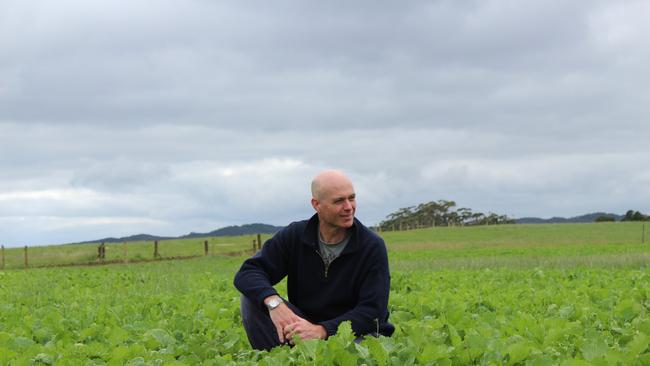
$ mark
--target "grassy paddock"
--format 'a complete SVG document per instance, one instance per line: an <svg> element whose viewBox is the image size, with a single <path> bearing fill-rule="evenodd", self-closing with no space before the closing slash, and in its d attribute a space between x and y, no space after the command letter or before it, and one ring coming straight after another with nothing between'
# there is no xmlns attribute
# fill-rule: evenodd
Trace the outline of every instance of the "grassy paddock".
<svg viewBox="0 0 650 366"><path fill-rule="evenodd" d="M548 246L586 244L601 244L642 243L644 223L634 222L617 222L611 223L553 224L524 224L481 226L461 227L436 227L406 231L386 232L380 233L390 245L392 250L417 250L429 248L472 248L489 246L509 247ZM649 244L650 238L647 238L650 227L646 228L645 242Z"/></svg>
<svg viewBox="0 0 650 366"><path fill-rule="evenodd" d="M399 270L433 270L447 268L472 269L501 267L518 268L550 267L554 268L589 267L633 267L646 266L650 261L650 243L643 243L643 223L594 223L592 224L557 224L511 225L467 227L443 227L422 229L403 232L385 232L381 234L388 244L392 267Z"/></svg>
<svg viewBox="0 0 650 366"><path fill-rule="evenodd" d="M398 256L391 256L391 269L401 271L434 271L444 269L456 269L460 270L471 269L500 268L525 269L536 268L554 268L559 269L582 268L646 268L650 262L650 248L642 253L627 254L623 253L595 254L580 256L565 256L561 255L551 256L520 255L514 256L492 256L460 257L449 258L415 257L405 258Z"/></svg>
<svg viewBox="0 0 650 366"><path fill-rule="evenodd" d="M247 253L251 254L253 241L257 235L243 235L241 236L217 237L190 239L160 240L158 246L158 251L161 259L170 258L204 256L204 242L208 240L209 255L219 255ZM29 267L35 267L91 264L102 263L98 258L98 244L66 244L34 247L28 247L28 257ZM106 243L105 262L123 262L126 257L126 262L153 260L154 248L154 241L126 242L126 253L124 243ZM24 268L24 248L5 248L5 268L9 269L16 268ZM270 235L265 234L261 236L262 241L269 239Z"/></svg>
<svg viewBox="0 0 650 366"><path fill-rule="evenodd" d="M532 265L549 266L612 264L616 266L626 263L646 263L650 245L643 242L643 223L613 223L510 225L462 227L441 227L395 232L382 232L390 253L391 260L396 266L407 268L465 267L478 268L489 266L507 266L524 267ZM254 235L158 241L160 258L204 256L204 241L208 240L210 254L251 254ZM99 263L96 244L71 244L36 247L29 247L28 254L30 267ZM112 262L153 260L154 244L150 242L127 242L126 257L123 243L106 244L106 262ZM7 248L5 252L5 268L24 268L23 248ZM262 235L262 241L267 240L271 235Z"/></svg>

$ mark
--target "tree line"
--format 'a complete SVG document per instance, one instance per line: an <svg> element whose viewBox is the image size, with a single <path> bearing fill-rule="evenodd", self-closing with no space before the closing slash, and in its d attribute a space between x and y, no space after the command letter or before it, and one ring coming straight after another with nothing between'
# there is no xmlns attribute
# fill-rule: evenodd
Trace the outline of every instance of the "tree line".
<svg viewBox="0 0 650 366"><path fill-rule="evenodd" d="M624 216L619 220L624 221L650 221L650 216L644 214L638 211L632 210L628 210ZM595 219L595 222L612 222L616 221L616 217L609 215L601 215Z"/></svg>
<svg viewBox="0 0 650 366"><path fill-rule="evenodd" d="M488 213L474 212L468 208L455 208L457 204L453 201L443 200L438 200L420 204L416 206L401 208L387 216L386 220L379 223L379 229L383 231L415 229L414 228L438 226L459 226L482 225L514 224L514 220L505 215L498 215L494 213Z"/></svg>
<svg viewBox="0 0 650 366"><path fill-rule="evenodd" d="M650 216L640 213L642 212L632 210L628 210L622 220L623 221L650 221Z"/></svg>

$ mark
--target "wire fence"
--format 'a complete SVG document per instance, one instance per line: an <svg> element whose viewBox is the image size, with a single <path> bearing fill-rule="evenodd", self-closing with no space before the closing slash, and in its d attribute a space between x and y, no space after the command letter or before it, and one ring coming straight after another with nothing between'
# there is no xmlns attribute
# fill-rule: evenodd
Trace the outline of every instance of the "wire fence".
<svg viewBox="0 0 650 366"><path fill-rule="evenodd" d="M72 244L41 246L30 246L7 248L0 246L0 270L9 269L20 269L50 267L81 266L123 263L134 263L164 260L189 259L216 255L227 256L233 256L250 255L261 249L263 241L270 236L266 234L257 234L226 238L220 237L204 238L200 240L161 240L130 242L106 242L83 244Z"/></svg>

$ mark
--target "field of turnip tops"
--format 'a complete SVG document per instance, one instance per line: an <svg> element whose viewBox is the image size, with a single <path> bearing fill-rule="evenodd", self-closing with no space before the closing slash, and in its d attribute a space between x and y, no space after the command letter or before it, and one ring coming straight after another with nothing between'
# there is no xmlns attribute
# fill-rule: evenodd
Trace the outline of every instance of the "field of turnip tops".
<svg viewBox="0 0 650 366"><path fill-rule="evenodd" d="M392 338L367 338L357 345L348 324L343 323L338 334L326 341L311 341L266 352L251 351L240 321L238 292L232 287L232 278L244 257L210 257L199 259L138 264L0 271L0 365L228 365L232 364L293 365L333 364L346 365L618 365L650 365L650 274L645 264L648 250L640 247L632 256L642 260L622 264L621 260L609 260L615 264L587 263L545 262L536 257L514 257L505 262L491 259L477 266L474 262L431 262L429 269L421 264L431 253L424 251L391 252L392 284L389 308L397 330ZM539 261L539 266L506 265L522 261L527 264Z"/></svg>

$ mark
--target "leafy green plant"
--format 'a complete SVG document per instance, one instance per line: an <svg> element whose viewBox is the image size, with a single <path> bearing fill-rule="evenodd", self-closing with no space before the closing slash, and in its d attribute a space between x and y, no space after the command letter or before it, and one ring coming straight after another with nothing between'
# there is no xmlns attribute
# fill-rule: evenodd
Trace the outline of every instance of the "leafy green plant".
<svg viewBox="0 0 650 366"><path fill-rule="evenodd" d="M298 341L295 347L282 346L266 353L250 349L239 315L239 295L232 285L232 278L243 258L208 257L195 260L79 268L60 268L0 271L0 365L278 365L309 365L318 364L383 366L412 364L433 365L644 365L650 363L650 276L646 265L596 266L500 266L472 268L447 267L412 270L406 265L393 270L389 308L396 331L392 338L369 336L358 342L348 322L342 323L338 333L326 341ZM604 245L566 247L564 253L615 255L630 249L630 245ZM479 246L458 248L457 258L488 258L510 254ZM391 260L406 263L436 263L430 252L421 249L406 256L401 252L393 253ZM546 247L518 248L517 258L526 258L534 264ZM642 248L634 247L635 255L643 254Z"/></svg>

